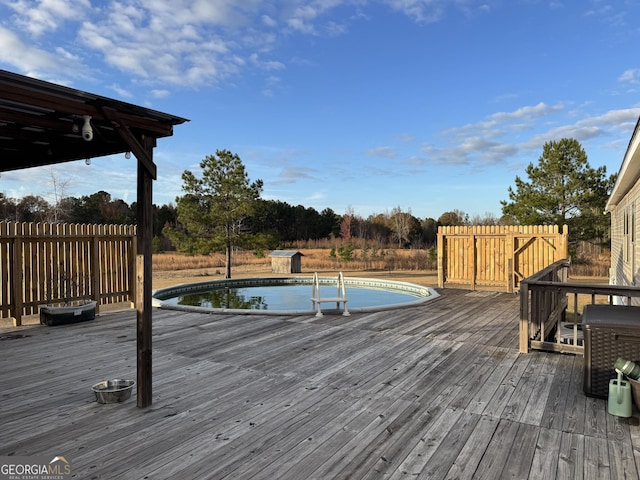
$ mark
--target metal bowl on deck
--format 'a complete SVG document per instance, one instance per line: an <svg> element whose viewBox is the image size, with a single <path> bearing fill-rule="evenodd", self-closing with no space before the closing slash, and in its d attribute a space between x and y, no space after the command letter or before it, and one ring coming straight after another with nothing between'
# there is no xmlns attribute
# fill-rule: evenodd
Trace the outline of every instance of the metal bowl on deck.
<svg viewBox="0 0 640 480"><path fill-rule="evenodd" d="M122 402L130 398L133 387L136 382L132 380L114 379L101 382L93 385L92 389L96 396L97 402L102 404Z"/></svg>

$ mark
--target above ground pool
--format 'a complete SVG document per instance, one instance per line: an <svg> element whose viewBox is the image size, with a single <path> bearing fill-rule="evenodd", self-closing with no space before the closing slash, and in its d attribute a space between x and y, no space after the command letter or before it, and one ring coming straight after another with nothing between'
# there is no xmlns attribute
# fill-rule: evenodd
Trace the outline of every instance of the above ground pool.
<svg viewBox="0 0 640 480"><path fill-rule="evenodd" d="M232 313L289 314L315 314L318 306L313 306L311 299L313 277L275 277L273 278L254 278L232 279L178 285L158 290L153 293L153 306L183 310ZM437 297L438 293L431 288L404 282L353 277L344 277L348 311L352 313L390 309L419 304ZM336 277L318 277L321 298L336 297L339 293ZM342 313L345 305L334 302L325 302L320 305L323 313Z"/></svg>

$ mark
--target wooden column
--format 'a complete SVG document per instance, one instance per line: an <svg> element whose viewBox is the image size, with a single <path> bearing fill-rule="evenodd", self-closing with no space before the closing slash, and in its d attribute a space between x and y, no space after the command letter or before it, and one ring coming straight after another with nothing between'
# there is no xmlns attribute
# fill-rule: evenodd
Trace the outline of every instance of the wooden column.
<svg viewBox="0 0 640 480"><path fill-rule="evenodd" d="M92 299L96 302L96 314L100 313L101 296L100 295L100 280L99 276L101 271L100 262L99 242L98 235L94 227L90 231L92 237L89 241L89 248L90 256L89 254L91 276L89 280L91 284Z"/></svg>
<svg viewBox="0 0 640 480"><path fill-rule="evenodd" d="M152 227L153 223L152 212L152 186L156 171L151 171L148 167L152 160L154 143L153 139L143 138L141 143L144 151L140 157L147 157L138 161L137 202L137 273L138 285L136 302L137 318L137 407L144 408L150 406L152 402L152 309L151 305L152 283Z"/></svg>

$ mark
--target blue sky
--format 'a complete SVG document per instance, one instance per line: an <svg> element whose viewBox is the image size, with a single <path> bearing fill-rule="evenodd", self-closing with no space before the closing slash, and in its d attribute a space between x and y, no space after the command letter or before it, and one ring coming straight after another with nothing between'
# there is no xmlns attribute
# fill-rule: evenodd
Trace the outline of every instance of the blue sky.
<svg viewBox="0 0 640 480"><path fill-rule="evenodd" d="M186 168L199 175L199 161L221 148L239 154L251 180L264 180L263 197L321 210L327 207L342 215L348 208L365 217L399 207L419 218L434 217L455 209L474 215L501 214L500 200L508 200L508 188L531 161L537 163L544 142L575 137L583 146L593 167L606 166L608 173L617 173L640 111L640 57L635 53L640 43L640 1L439 0L119 0L0 0L0 68L148 107L190 119L189 123L176 127L172 138L160 139L154 154L159 179L154 183L154 203L165 205L181 194L181 174ZM80 162L55 167L52 174L67 180L66 193L77 197L103 190L130 203L136 199L136 161L119 156L94 159L90 167ZM1 174L0 190L9 196L50 195L52 173L44 168Z"/></svg>

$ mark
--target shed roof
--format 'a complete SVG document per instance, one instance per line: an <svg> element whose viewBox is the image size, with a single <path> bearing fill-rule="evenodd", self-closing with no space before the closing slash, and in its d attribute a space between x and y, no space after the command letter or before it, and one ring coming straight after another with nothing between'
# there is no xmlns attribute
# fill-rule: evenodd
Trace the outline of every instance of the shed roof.
<svg viewBox="0 0 640 480"><path fill-rule="evenodd" d="M299 254L301 256L305 256L300 251L294 250L276 250L269 254L269 257L285 258L289 258Z"/></svg>

